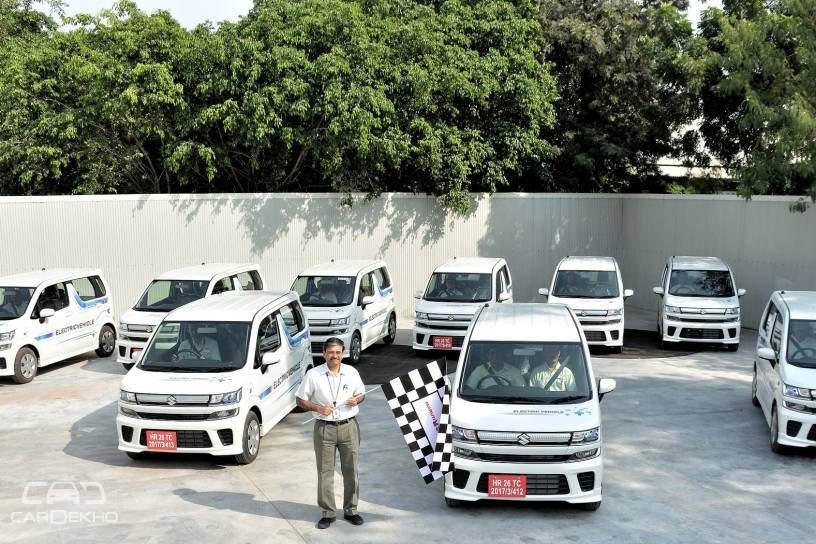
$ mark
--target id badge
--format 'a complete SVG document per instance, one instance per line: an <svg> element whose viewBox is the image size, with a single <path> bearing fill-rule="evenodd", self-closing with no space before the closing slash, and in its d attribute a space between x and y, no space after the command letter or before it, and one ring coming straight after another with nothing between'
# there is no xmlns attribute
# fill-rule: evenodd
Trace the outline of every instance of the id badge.
<svg viewBox="0 0 816 544"><path fill-rule="evenodd" d="M332 417L336 420L340 419L339 418L339 410L338 408L334 408L332 412Z"/></svg>

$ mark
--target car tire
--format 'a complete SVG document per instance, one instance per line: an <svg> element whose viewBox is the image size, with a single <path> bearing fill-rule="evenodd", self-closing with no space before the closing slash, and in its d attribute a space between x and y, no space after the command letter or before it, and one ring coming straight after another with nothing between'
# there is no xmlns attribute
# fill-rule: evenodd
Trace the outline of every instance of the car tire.
<svg viewBox="0 0 816 544"><path fill-rule="evenodd" d="M383 338L384 344L393 344L396 338L397 326L396 316L393 312L389 318L388 324L387 335Z"/></svg>
<svg viewBox="0 0 816 544"><path fill-rule="evenodd" d="M778 435L779 433L777 409L775 403L772 408L770 430L770 447L773 452L779 454L783 454L787 453L787 448L778 442Z"/></svg>
<svg viewBox="0 0 816 544"><path fill-rule="evenodd" d="M754 407L759 407L760 405L757 395L758 382L756 362L753 367L752 392L751 400Z"/></svg>
<svg viewBox="0 0 816 544"><path fill-rule="evenodd" d="M14 365L14 373L12 378L15 383L22 384L28 383L32 381L36 375L38 370L39 362L37 355L31 348L23 347L18 352L15 358Z"/></svg>
<svg viewBox="0 0 816 544"><path fill-rule="evenodd" d="M116 334L114 329L109 325L104 325L100 331L98 346L95 351L99 358L106 358L111 356L114 352L116 340Z"/></svg>
<svg viewBox="0 0 816 544"><path fill-rule="evenodd" d="M452 508L456 508L461 506L462 505L462 501L457 499L450 499L452 498L445 497L445 502L448 507Z"/></svg>
<svg viewBox="0 0 816 544"><path fill-rule="evenodd" d="M582 503L579 505L582 510L589 511L594 511L598 510L601 505L601 501L595 501L597 502Z"/></svg>
<svg viewBox="0 0 816 544"><path fill-rule="evenodd" d="M355 331L352 336L349 347L349 361L348 361L350 365L356 365L360 362L361 358L362 350L362 343L361 336L359 331Z"/></svg>
<svg viewBox="0 0 816 544"><path fill-rule="evenodd" d="M260 423L257 415L254 411L250 411L246 417L242 438L242 446L243 450L241 454L235 456L237 463L243 465L252 463L257 457L259 452L261 439L260 432Z"/></svg>
<svg viewBox="0 0 816 544"><path fill-rule="evenodd" d="M136 364L134 363L122 363L122 365L126 371L128 371Z"/></svg>

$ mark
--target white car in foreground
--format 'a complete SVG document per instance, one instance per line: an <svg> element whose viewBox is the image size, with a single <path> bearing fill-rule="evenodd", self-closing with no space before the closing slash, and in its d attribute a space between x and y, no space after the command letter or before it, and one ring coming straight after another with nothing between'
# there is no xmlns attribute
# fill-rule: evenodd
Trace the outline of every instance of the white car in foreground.
<svg viewBox="0 0 816 544"><path fill-rule="evenodd" d="M788 447L816 447L816 292L800 291L777 291L772 294L759 324L752 390L752 401L755 406L760 406L770 429L770 445L773 452L784 453Z"/></svg>

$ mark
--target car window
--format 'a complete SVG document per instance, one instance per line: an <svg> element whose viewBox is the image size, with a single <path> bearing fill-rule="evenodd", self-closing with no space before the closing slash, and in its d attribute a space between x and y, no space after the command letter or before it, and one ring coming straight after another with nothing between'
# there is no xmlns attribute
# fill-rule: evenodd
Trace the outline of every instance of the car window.
<svg viewBox="0 0 816 544"><path fill-rule="evenodd" d="M500 295L503 291L502 281L502 277L500 273L497 272L496 274L495 287L496 295L496 299L497 301Z"/></svg>
<svg viewBox="0 0 816 544"><path fill-rule="evenodd" d="M69 301L65 283L60 283L48 286L42 291L37 301L32 318L39 318L39 311L45 308L50 308L57 312L61 311L69 306Z"/></svg>
<svg viewBox="0 0 816 544"><path fill-rule="evenodd" d="M83 277L72 280L71 283L80 298L84 301L92 300L99 297L93 284L88 277Z"/></svg>
<svg viewBox="0 0 816 544"><path fill-rule="evenodd" d="M505 289L505 290L509 289L510 285L510 279L508 270L506 264L501 270L502 277Z"/></svg>
<svg viewBox="0 0 816 544"><path fill-rule="evenodd" d="M375 270L374 273L375 277L380 288L383 289L390 287L391 283L390 278L384 266Z"/></svg>
<svg viewBox="0 0 816 544"><path fill-rule="evenodd" d="M784 320L782 315L778 314L775 319L771 336L771 346L778 354L780 349L782 333L784 328Z"/></svg>
<svg viewBox="0 0 816 544"><path fill-rule="evenodd" d="M282 319L289 335L290 336L294 336L305 329L305 321L299 309L294 303L291 303L281 308L280 313Z"/></svg>
<svg viewBox="0 0 816 544"><path fill-rule="evenodd" d="M373 296L373 288L372 277L371 273L366 273L361 279L359 293L358 303L362 303L362 298L366 296Z"/></svg>
<svg viewBox="0 0 816 544"><path fill-rule="evenodd" d="M277 313L267 317L260 323L256 334L257 338L256 359L257 364L259 365L264 354L268 352L273 352L279 348L281 344L281 340L276 317Z"/></svg>
<svg viewBox="0 0 816 544"><path fill-rule="evenodd" d="M28 287L0 287L0 321L7 320L16 319L22 316L25 312L34 293L35 289Z"/></svg>
<svg viewBox="0 0 816 544"><path fill-rule="evenodd" d="M261 290L263 287L259 274L255 270L239 273L236 278L242 289L243 290Z"/></svg>
<svg viewBox="0 0 816 544"><path fill-rule="evenodd" d="M234 285L231 277L225 277L218 281L215 285L212 292L213 295L225 292L234 290Z"/></svg>
<svg viewBox="0 0 816 544"><path fill-rule="evenodd" d="M777 309L773 303L770 303L762 326L763 330L767 333L771 332L771 327L778 312Z"/></svg>

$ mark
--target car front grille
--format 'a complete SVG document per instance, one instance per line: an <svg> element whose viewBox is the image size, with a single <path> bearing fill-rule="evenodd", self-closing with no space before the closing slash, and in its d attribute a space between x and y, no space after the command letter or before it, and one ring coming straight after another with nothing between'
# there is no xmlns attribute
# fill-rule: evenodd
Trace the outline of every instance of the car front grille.
<svg viewBox="0 0 816 544"><path fill-rule="evenodd" d="M610 333L612 340L618 340L620 336L620 331L618 330L612 330L614 331L610 331Z"/></svg>
<svg viewBox="0 0 816 544"><path fill-rule="evenodd" d="M476 453L481 460L492 462L532 463L547 463L564 462L571 456L567 455L524 455L485 453Z"/></svg>
<svg viewBox="0 0 816 544"><path fill-rule="evenodd" d="M477 431L478 439L480 444L496 444L516 446L520 444L519 438L525 435L522 440L525 444L540 445L565 445L569 444L572 435L568 432L564 433L516 432L496 431Z"/></svg>
<svg viewBox="0 0 816 544"><path fill-rule="evenodd" d="M602 342L606 341L606 336L604 331L584 331L585 337L588 342Z"/></svg>
<svg viewBox="0 0 816 544"><path fill-rule="evenodd" d="M177 448L211 448L212 444L208 434L206 431L194 430L176 430ZM146 438L146 430L142 429L140 436L140 445L145 446L147 445Z"/></svg>
<svg viewBox="0 0 816 544"><path fill-rule="evenodd" d="M724 338L722 329L697 329L685 328L681 330L680 337L690 339L710 339L712 340Z"/></svg>
<svg viewBox="0 0 816 544"><path fill-rule="evenodd" d="M417 322L417 326L433 330L440 330L463 331L468 330L469 322L465 323L447 322Z"/></svg>
<svg viewBox="0 0 816 544"><path fill-rule="evenodd" d="M565 475L555 474L530 474L526 475L527 495L562 495L569 494L569 485ZM488 493L488 473L483 473L480 477L477 486L477 492L484 493ZM499 476L518 476L514 474L500 474Z"/></svg>
<svg viewBox="0 0 816 544"><path fill-rule="evenodd" d="M582 491L587 492L593 489L595 484L595 472L585 472L583 473L579 473L577 478Z"/></svg>
<svg viewBox="0 0 816 544"><path fill-rule="evenodd" d="M203 421L208 419L209 414L186 414L164 413L159 413L137 412L140 418L154 420L177 421Z"/></svg>

